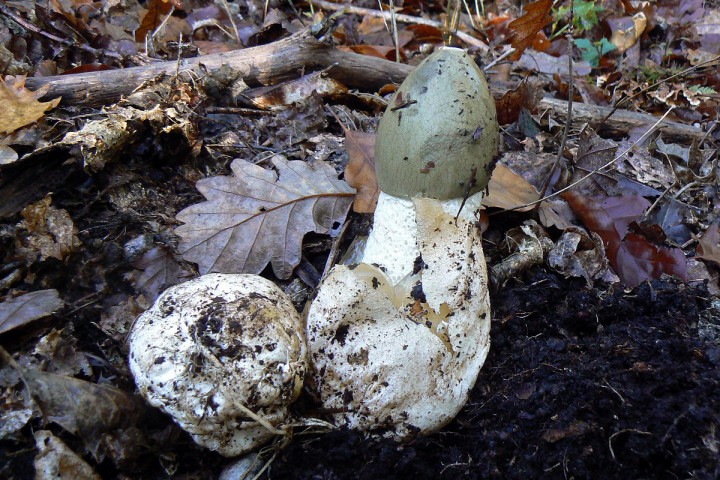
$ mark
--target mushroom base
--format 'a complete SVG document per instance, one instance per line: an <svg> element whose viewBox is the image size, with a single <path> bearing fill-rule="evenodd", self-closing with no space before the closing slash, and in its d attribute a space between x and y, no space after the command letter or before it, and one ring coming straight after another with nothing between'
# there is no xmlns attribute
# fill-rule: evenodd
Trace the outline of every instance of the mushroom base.
<svg viewBox="0 0 720 480"><path fill-rule="evenodd" d="M441 428L453 418L465 403L489 349L490 310L486 268L479 233L472 220L473 207L455 219L461 200L450 206L445 202L423 198L411 200L416 230L415 249L422 262L413 262L406 276L394 283L383 271L381 262L378 266L362 263L354 268L341 265L335 266L323 283L307 314L307 336L315 388L324 408L338 412L333 416L336 424L364 430L382 430L389 436L402 440L416 433L426 434Z"/></svg>
<svg viewBox="0 0 720 480"><path fill-rule="evenodd" d="M288 406L300 392L306 368L306 347L302 321L290 301L281 290L270 281L255 275L210 274L167 289L156 301L152 308L139 317L130 336L129 364L140 392L150 404L169 414L197 443L227 456L235 456L254 449L276 435L288 420Z"/></svg>

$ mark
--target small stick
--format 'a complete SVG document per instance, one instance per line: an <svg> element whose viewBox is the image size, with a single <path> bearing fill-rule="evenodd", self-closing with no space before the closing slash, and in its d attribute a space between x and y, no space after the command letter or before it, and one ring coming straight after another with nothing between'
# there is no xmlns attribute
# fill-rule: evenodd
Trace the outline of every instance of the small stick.
<svg viewBox="0 0 720 480"><path fill-rule="evenodd" d="M473 166L471 170L470 178L468 182L464 185L463 190L463 199L457 214L455 218L455 224L457 227L457 221L462 210L468 198L473 187L475 187L477 183L477 166Z"/></svg>
<svg viewBox="0 0 720 480"><path fill-rule="evenodd" d="M573 2L570 2L570 15L568 32L566 38L568 45L568 68L569 76L567 113L566 122L561 142L556 159L543 183L539 193L541 198L546 194L553 176L561 161L563 156L572 122L573 92L574 85L573 72L572 45L574 44L573 29L574 13ZM535 206L536 210L540 205L539 203Z"/></svg>

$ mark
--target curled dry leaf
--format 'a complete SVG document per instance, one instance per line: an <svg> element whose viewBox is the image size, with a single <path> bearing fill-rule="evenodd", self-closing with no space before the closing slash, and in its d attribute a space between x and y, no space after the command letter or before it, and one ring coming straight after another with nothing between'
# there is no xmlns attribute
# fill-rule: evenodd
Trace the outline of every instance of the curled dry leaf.
<svg viewBox="0 0 720 480"><path fill-rule="evenodd" d="M303 236L309 232L328 233L342 223L355 195L354 191L346 182L339 180L332 166L319 161L312 165L299 161L288 161L279 155L270 159L278 174L240 159L235 160L231 166L234 176L218 176L200 180L196 186L208 201L187 208L178 213L177 220L186 223L175 230L182 240L178 248L184 259L198 264L201 273L260 273L270 261L277 278L288 279L300 261Z"/></svg>
<svg viewBox="0 0 720 480"><path fill-rule="evenodd" d="M60 101L60 97L47 102L39 102L38 99L46 94L51 86L47 85L33 92L25 88L26 76L7 76L4 81L0 78L0 103L3 109L3 113L0 117L0 133L6 134L33 123L42 118L46 111L56 107Z"/></svg>
<svg viewBox="0 0 720 480"><path fill-rule="evenodd" d="M623 53L632 47L636 43L647 27L647 18L642 10L631 17L609 18L607 22L611 32L610 42L615 46L619 53Z"/></svg>
<svg viewBox="0 0 720 480"><path fill-rule="evenodd" d="M0 334L27 324L33 321L47 316L51 314L55 311L63 307L64 303L60 298L57 290L52 289L27 293L18 297L0 303Z"/></svg>
<svg viewBox="0 0 720 480"><path fill-rule="evenodd" d="M514 34L512 45L516 50L510 60L518 60L523 52L528 46L532 45L538 32L549 23L553 20L548 16L554 0L539 0L525 6L525 14L509 24L509 28Z"/></svg>
<svg viewBox="0 0 720 480"><path fill-rule="evenodd" d="M607 258L601 237L594 232L587 233L583 229L576 227L567 227L548 255L548 265L568 277L583 277L592 286L592 279L601 279L610 283L619 281L618 277L609 270Z"/></svg>
<svg viewBox="0 0 720 480"><path fill-rule="evenodd" d="M132 425L143 412L143 404L129 394L113 387L105 386L66 376L51 374L29 369L22 369L22 374L27 387L46 419L53 422L82 439L89 450L96 452L104 433Z"/></svg>
<svg viewBox="0 0 720 480"><path fill-rule="evenodd" d="M357 195L353 204L353 211L360 213L374 213L380 192L375 171L375 134L366 132L349 130L343 127L345 132L345 146L349 157L349 161L344 173L345 178L349 185L357 190Z"/></svg>

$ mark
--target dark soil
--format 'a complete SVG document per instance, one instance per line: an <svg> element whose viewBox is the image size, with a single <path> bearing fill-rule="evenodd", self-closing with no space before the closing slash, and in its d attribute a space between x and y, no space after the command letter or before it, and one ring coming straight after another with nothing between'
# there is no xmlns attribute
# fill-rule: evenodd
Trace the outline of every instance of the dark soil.
<svg viewBox="0 0 720 480"><path fill-rule="evenodd" d="M642 285L630 293L592 289L539 270L528 284L510 286L493 296L494 314L491 351L468 404L455 421L441 432L405 445L365 437L361 432L341 431L318 437L300 437L279 454L269 469L268 478L338 479L407 478L564 478L631 479L720 478L720 348L716 342L702 342L698 335L698 321L709 302L703 289L662 281Z"/></svg>

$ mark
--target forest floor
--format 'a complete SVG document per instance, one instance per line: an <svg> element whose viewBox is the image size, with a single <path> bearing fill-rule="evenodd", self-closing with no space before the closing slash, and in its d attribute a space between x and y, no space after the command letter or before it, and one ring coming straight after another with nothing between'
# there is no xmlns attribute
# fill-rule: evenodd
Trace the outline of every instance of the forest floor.
<svg viewBox="0 0 720 480"><path fill-rule="evenodd" d="M394 86L349 85L340 65L313 76L316 64L308 60L307 71L268 70L258 58L252 74L231 68L198 70L191 76L154 75L133 85L128 76L123 101L68 92L59 104L40 105L78 75L101 86L104 76L164 59L173 71L177 58L276 45L337 13L325 44L342 58L372 57L376 74L407 75L395 62L415 66L447 38L445 2L396 1L408 19L386 26L373 1L358 1L348 10L323 2L266 2L157 1L35 2L6 1L0 10L0 94L7 116L0 120L0 379L0 475L4 478L217 478L236 461L200 447L166 415L142 402L127 364L127 336L135 320L168 287L210 271L257 273L277 283L301 313L333 256L338 258L371 228L374 204L373 133ZM484 478L720 479L720 179L718 175L720 12L717 2L694 0L575 2L573 49L568 49L569 4L544 2L550 21L541 16L520 59L502 56L512 42L511 21L524 15L519 2L503 0L459 7L456 42L486 66L502 125L499 158L480 223L492 284L491 349L466 405L457 417L439 432L404 443L342 428L325 433L296 432L292 440L263 451L261 478L354 479L381 478ZM210 212L210 200L195 185L209 177L240 185L244 180L229 168L236 158L267 168L292 160L330 166L359 193L337 219L298 234L287 218L282 226L298 236L299 251L283 251L284 263L242 262L210 242L200 254L187 246L179 213L189 207ZM252 237L238 225L239 250L255 242L277 249L277 239ZM26 75L31 91L48 81L50 90L34 95L9 75ZM592 178L546 201L538 199L566 187L593 171ZM511 263L531 248L540 249L539 260ZM569 91L573 91L574 113L565 131ZM302 397L292 408L300 414L310 401ZM568 51L572 51L574 78L568 79ZM370 79L358 70L356 83ZM107 91L124 88L106 81ZM269 93L262 83L280 85ZM614 104L619 110L603 121Z"/></svg>

